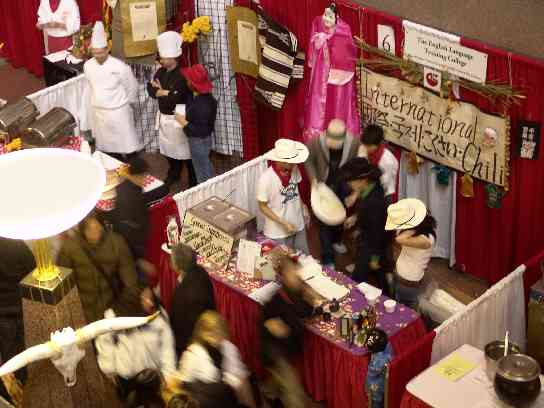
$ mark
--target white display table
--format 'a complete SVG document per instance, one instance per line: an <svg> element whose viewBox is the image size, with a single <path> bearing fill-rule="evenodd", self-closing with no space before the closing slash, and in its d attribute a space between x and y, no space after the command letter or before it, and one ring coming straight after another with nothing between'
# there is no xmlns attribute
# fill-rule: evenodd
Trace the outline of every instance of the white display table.
<svg viewBox="0 0 544 408"><path fill-rule="evenodd" d="M493 388L493 384L488 378L485 372L485 357L484 352L470 345L464 345L432 366L410 381L406 387L408 392L430 406L436 408L507 408L507 405L498 400ZM474 363L478 366L465 376L454 382L442 377L435 369L441 362L449 358L453 353L466 360ZM544 407L544 398L541 393L540 397L531 408L539 408Z"/></svg>

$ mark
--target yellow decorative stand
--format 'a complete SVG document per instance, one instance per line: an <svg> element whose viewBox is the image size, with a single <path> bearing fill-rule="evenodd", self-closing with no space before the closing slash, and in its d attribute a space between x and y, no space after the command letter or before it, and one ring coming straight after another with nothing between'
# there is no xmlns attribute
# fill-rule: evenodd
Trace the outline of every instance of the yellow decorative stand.
<svg viewBox="0 0 544 408"><path fill-rule="evenodd" d="M23 301L23 308L26 348L47 342L54 331L69 327L75 329L85 326L86 322L72 270L56 266L51 260L49 240L35 240L33 247L37 268L23 279L20 284ZM86 343L85 348L85 356L80 362L77 368L77 383L72 387L66 387L63 377L48 359L32 363L28 367L28 379L24 387L24 408L86 408L121 407L111 381L102 375L99 369L92 343Z"/></svg>

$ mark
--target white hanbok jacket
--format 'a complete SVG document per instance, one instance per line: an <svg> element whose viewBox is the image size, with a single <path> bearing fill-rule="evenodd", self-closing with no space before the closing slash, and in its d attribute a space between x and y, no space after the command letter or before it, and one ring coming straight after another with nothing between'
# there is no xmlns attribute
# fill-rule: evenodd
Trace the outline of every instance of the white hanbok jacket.
<svg viewBox="0 0 544 408"><path fill-rule="evenodd" d="M80 28L80 14L78 5L75 0L61 0L59 6L54 13L51 9L49 0L41 0L38 12L38 19L37 24L41 25L54 22L64 23L66 25L66 29L60 28L44 28L45 35L53 37L65 37L70 36L77 32Z"/></svg>
<svg viewBox="0 0 544 408"><path fill-rule="evenodd" d="M143 144L136 132L133 112L130 104L137 103L138 83L129 66L115 57L109 56L101 66L94 57L84 64L84 73L87 80L90 94L90 117L91 127L97 150L114 153L131 153L142 149Z"/></svg>

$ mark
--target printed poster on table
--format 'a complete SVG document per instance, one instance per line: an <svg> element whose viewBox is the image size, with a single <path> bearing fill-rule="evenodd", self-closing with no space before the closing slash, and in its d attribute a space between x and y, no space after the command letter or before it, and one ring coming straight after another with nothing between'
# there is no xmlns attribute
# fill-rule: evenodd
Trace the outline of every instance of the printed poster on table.
<svg viewBox="0 0 544 408"><path fill-rule="evenodd" d="M447 72L477 83L485 83L487 70L487 54L475 50L461 45L459 37L427 27L404 20L403 24L405 33L403 57L419 64Z"/></svg>
<svg viewBox="0 0 544 408"><path fill-rule="evenodd" d="M473 105L462 102L451 102L421 88L404 81L375 73L359 66L359 93L362 119L365 125L373 123L383 126L387 140L421 156L482 180L508 189L509 159L509 120L484 113Z"/></svg>
<svg viewBox="0 0 544 408"><path fill-rule="evenodd" d="M208 261L216 265L221 268L226 266L230 259L234 241L233 237L210 224L195 216L191 212L186 212L183 223L181 237L181 242L187 245Z"/></svg>

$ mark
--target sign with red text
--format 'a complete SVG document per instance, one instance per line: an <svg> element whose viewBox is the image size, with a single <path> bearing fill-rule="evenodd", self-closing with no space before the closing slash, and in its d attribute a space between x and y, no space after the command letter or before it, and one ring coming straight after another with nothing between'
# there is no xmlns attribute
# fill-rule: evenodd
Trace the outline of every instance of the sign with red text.
<svg viewBox="0 0 544 408"><path fill-rule="evenodd" d="M475 50L461 45L458 37L427 27L408 22L403 23L405 32L403 57L419 64L434 68L441 71L445 71L462 78L479 83L485 83L486 79L487 65L488 55Z"/></svg>
<svg viewBox="0 0 544 408"><path fill-rule="evenodd" d="M468 174L475 178L503 187L508 187L509 143L509 124L507 119L483 113L473 105L462 102L452 102L442 98L420 87L416 87L407 82L375 73L359 66L358 71L360 82L359 93L362 119L365 125L376 124L383 127L388 141L436 162ZM489 135L494 135L491 142Z"/></svg>

